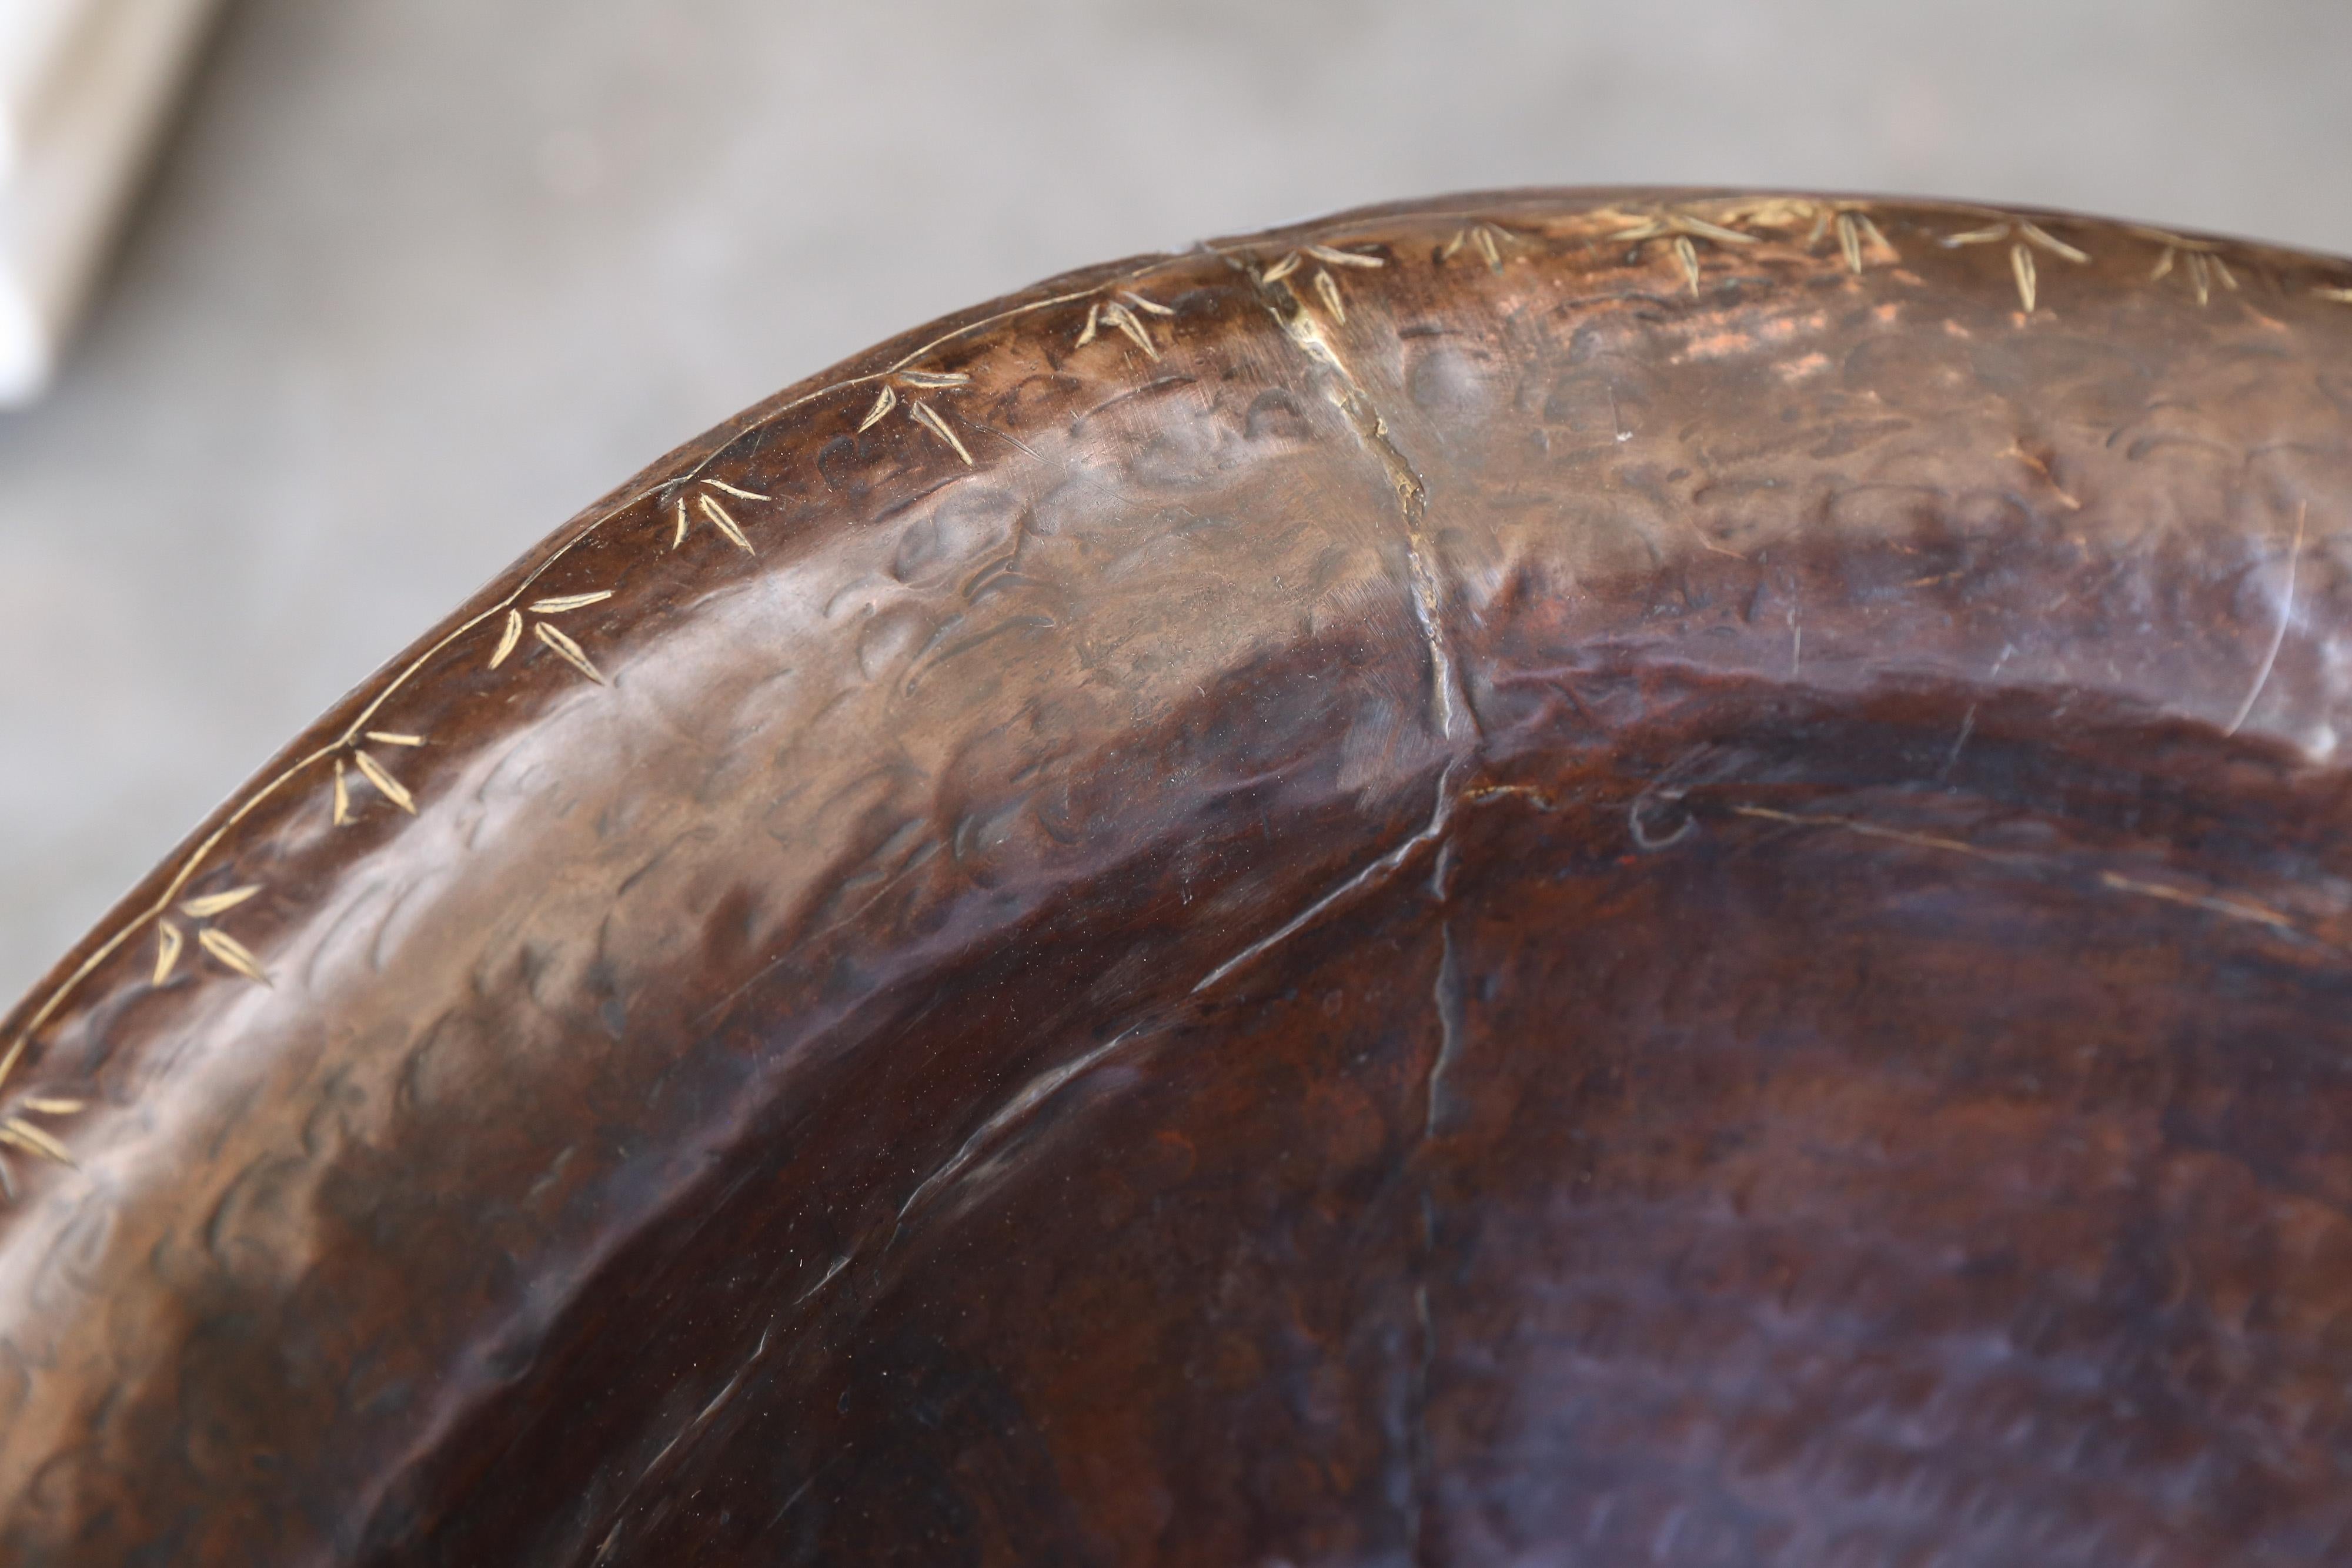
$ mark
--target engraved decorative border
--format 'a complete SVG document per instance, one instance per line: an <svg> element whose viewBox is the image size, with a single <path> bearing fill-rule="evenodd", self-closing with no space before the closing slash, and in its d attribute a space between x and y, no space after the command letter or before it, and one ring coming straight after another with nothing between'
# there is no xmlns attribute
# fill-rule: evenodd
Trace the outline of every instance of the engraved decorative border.
<svg viewBox="0 0 2352 1568"><path fill-rule="evenodd" d="M862 434L897 413L969 468L978 465L945 400L971 384L970 372L925 368L924 362L956 342L1017 319L1086 307L1070 340L1071 352L1120 340L1155 364L1177 311L1141 292L1149 278L1212 255L1243 268L1261 289L1288 283L1290 296L1342 326L1348 319L1343 276L1383 268L1389 258L1349 245L1391 244L1360 230L1461 225L1429 257L1436 267L1475 257L1497 276L1545 240L1602 257L1602 267L1643 267L1658 246L1691 298L1701 297L1709 254L1745 252L1770 236L1813 254L1830 237L1851 277L1904 259L1885 228L1916 230L1944 250L2005 245L2012 284L2027 320L2043 307L2041 256L2085 266L2091 255L2049 231L2075 221L2057 216L2040 221L1979 204L1730 193L1686 195L1630 208L1607 204L1561 212L1556 194L1490 199L1463 208L1396 211L1327 219L1278 240L1247 239L1162 256L1128 273L1001 309L938 334L882 368L825 383L775 406L725 437L681 474L644 486L581 525L498 601L456 625L394 673L338 736L293 761L243 799L179 862L152 903L133 914L49 990L0 1056L0 1195L16 1196L7 1152L71 1166L65 1143L33 1118L65 1118L89 1108L83 1099L5 1092L34 1040L93 973L151 926L156 941L151 984L170 982L193 947L221 972L257 986L271 984L265 960L225 927L224 919L267 891L257 883L191 896L190 886L251 813L312 777L320 779L334 826L354 823L371 798L414 816L417 800L395 769L397 755L429 746L430 737L378 727L384 706L457 644L497 627L487 667L501 669L529 638L588 683L608 688L612 680L561 618L615 597L610 587L548 596L535 592L542 579L615 519L658 497L667 501L671 551L705 527L744 553L757 554L752 532L737 510L774 498L711 476L710 469L756 434L823 399L870 387L875 395L853 427ZM2136 236L2158 254L2147 279L2152 287L2178 275L2200 308L2243 286L2221 254L2229 243L2095 219L2101 231ZM2352 281L2312 283L2310 294L2352 305ZM1936 235L1927 226L1937 215L1972 225ZM2275 267L2266 272L2273 292L2286 292ZM2242 255L2250 277L2265 275ZM2326 264L2296 255L2306 269Z"/></svg>

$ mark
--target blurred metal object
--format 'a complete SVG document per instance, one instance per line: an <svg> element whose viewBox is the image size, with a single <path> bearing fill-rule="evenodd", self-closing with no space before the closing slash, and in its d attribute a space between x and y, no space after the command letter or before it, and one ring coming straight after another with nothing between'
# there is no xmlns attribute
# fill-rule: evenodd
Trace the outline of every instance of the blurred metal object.
<svg viewBox="0 0 2352 1568"><path fill-rule="evenodd" d="M751 408L574 518L270 762L0 1024L0 1550L22 1563L980 1562L2336 1563L2351 1531L2352 1352L2337 1327L2352 1264L2352 264L2281 248L2044 212L1832 195L1655 191L1489 193L1370 211L1073 273L914 331Z"/></svg>
<svg viewBox="0 0 2352 1568"><path fill-rule="evenodd" d="M153 142L218 0L0 0L0 404L19 404L35 399L47 387Z"/></svg>

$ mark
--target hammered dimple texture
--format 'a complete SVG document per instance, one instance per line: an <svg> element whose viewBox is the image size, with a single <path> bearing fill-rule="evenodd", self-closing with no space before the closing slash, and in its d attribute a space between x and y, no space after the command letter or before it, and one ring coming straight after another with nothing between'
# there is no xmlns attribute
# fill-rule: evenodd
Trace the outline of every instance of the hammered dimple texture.
<svg viewBox="0 0 2352 1568"><path fill-rule="evenodd" d="M2329 1561L2347 1539L2339 1314L2352 1172L2345 789L2352 268L2321 257L2087 220L1892 201L1623 191L1457 197L1079 272L908 335L753 409L572 521L268 765L6 1019L0 1097L0 1542L26 1563L927 1561L1871 1563Z"/></svg>

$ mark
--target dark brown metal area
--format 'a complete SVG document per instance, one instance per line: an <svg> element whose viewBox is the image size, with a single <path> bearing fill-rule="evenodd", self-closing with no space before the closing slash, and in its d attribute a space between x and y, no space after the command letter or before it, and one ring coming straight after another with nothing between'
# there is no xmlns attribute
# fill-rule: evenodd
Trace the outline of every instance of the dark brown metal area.
<svg viewBox="0 0 2352 1568"><path fill-rule="evenodd" d="M1375 211L1073 275L913 333L748 412L576 518L268 766L0 1025L0 1562L28 1564L1276 1563L2323 1564L2352 1554L2352 799L2338 747L2352 717L2352 264L2105 221L1930 203L1684 192L1495 193Z"/></svg>

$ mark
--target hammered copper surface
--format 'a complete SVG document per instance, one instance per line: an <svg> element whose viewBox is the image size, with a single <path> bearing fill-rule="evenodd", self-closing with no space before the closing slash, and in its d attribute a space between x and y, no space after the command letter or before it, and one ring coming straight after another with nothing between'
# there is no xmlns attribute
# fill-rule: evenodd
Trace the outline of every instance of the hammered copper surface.
<svg viewBox="0 0 2352 1568"><path fill-rule="evenodd" d="M2322 1564L2352 1555L2352 801L2338 749L2352 680L2352 265L2094 220L1900 201L1613 192L1454 197L1077 273L912 334L749 412L583 515L289 747L10 1015L0 1117L0 1560L25 1564L1274 1563Z"/></svg>

